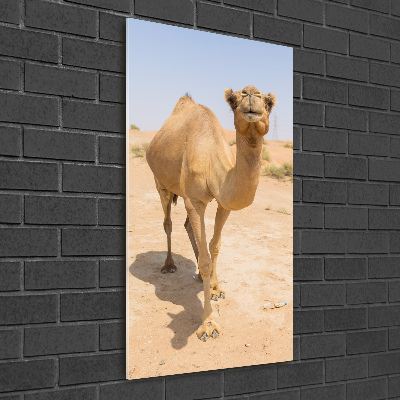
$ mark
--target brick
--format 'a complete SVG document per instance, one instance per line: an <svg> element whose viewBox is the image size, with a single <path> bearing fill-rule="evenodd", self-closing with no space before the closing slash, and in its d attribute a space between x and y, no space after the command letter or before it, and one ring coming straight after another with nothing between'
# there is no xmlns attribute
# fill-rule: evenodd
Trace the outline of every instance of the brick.
<svg viewBox="0 0 400 400"><path fill-rule="evenodd" d="M394 137L390 137L390 157L396 158L400 158L400 138Z"/></svg>
<svg viewBox="0 0 400 400"><path fill-rule="evenodd" d="M97 325L61 325L63 326L51 327L29 328L25 329L24 356L35 356L55 354L74 353L96 351L97 331Z"/></svg>
<svg viewBox="0 0 400 400"><path fill-rule="evenodd" d="M73 225L96 225L96 203L95 199L91 198L65 197L35 196L25 196L25 224L43 224L58 225L62 224Z"/></svg>
<svg viewBox="0 0 400 400"><path fill-rule="evenodd" d="M29 95L25 95L14 93L0 93L0 119L4 122L35 124L57 126L58 124L58 99Z"/></svg>
<svg viewBox="0 0 400 400"><path fill-rule="evenodd" d="M370 34L398 40L400 39L400 31L398 23L398 19L376 14L370 14Z"/></svg>
<svg viewBox="0 0 400 400"><path fill-rule="evenodd" d="M380 378L382 379L371 379L363 381L357 382L352 382L347 384L346 391L346 399L351 400L357 400L361 398L367 400L371 400L386 399L387 391L387 384L386 379Z"/></svg>
<svg viewBox="0 0 400 400"><path fill-rule="evenodd" d="M120 353L118 354L109 354L69 357L60 359L60 386L84 383L94 383L112 380L120 380L125 379L125 354Z"/></svg>
<svg viewBox="0 0 400 400"><path fill-rule="evenodd" d="M83 293L61 294L61 322L71 321L98 320L124 318L125 316L125 292L100 292L96 293Z"/></svg>
<svg viewBox="0 0 400 400"><path fill-rule="evenodd" d="M357 85L349 84L349 104L363 107L367 107L375 109L388 109L390 101L390 94L389 89L367 86Z"/></svg>
<svg viewBox="0 0 400 400"><path fill-rule="evenodd" d="M146 0L135 0L135 14L155 18L182 23L184 24L193 25L193 17L194 15L193 4L184 0L154 0L150 2ZM219 30L223 30L220 26Z"/></svg>
<svg viewBox="0 0 400 400"><path fill-rule="evenodd" d="M201 27L239 34L247 36L250 35L250 16L249 12L234 9L230 9L217 5L199 2L197 5L197 25ZM190 16L192 19L192 12Z"/></svg>
<svg viewBox="0 0 400 400"><path fill-rule="evenodd" d="M100 385L100 400L118 399L123 400L136 399L147 400L162 399L165 393L165 384L163 380L159 379L144 379L140 380L135 380L120 382L116 383L116 384Z"/></svg>
<svg viewBox="0 0 400 400"><path fill-rule="evenodd" d="M392 0L391 5L391 14L394 15L400 16L400 5L397 1L393 0Z"/></svg>
<svg viewBox="0 0 400 400"><path fill-rule="evenodd" d="M300 4L298 2L291 0L278 0L278 9L277 7L278 15L284 16L301 20L313 22L322 24L323 20L323 7L322 3L312 0L306 0Z"/></svg>
<svg viewBox="0 0 400 400"><path fill-rule="evenodd" d="M100 38L108 40L118 41L121 42L125 42L126 32L126 18L107 13L100 12Z"/></svg>
<svg viewBox="0 0 400 400"><path fill-rule="evenodd" d="M335 156L325 155L325 177L337 178L352 179L367 179L367 159L362 157L340 156Z"/></svg>
<svg viewBox="0 0 400 400"><path fill-rule="evenodd" d="M19 62L4 60L0 60L0 88L4 89L15 90L20 90L20 71L21 67ZM1 10L0 13L1 15Z"/></svg>
<svg viewBox="0 0 400 400"><path fill-rule="evenodd" d="M125 107L115 105L97 104L86 102L67 100L63 100L63 115L64 127L112 132L125 132Z"/></svg>
<svg viewBox="0 0 400 400"><path fill-rule="evenodd" d="M310 103L306 102L294 101L293 116L293 123L298 124L323 126L323 104Z"/></svg>
<svg viewBox="0 0 400 400"><path fill-rule="evenodd" d="M385 230L394 229L398 230L400 227L400 209L391 209L385 208L387 209L369 209L369 229L381 229Z"/></svg>
<svg viewBox="0 0 400 400"><path fill-rule="evenodd" d="M337 207L325 206L325 228L332 229L368 229L368 210L365 208L343 207Z"/></svg>
<svg viewBox="0 0 400 400"><path fill-rule="evenodd" d="M4 26L0 26L0 54L12 57L27 58L27 59L44 61L56 63L58 62L58 39L56 35L29 31Z"/></svg>
<svg viewBox="0 0 400 400"><path fill-rule="evenodd" d="M294 126L293 129L293 149L296 150L300 150L301 148L302 135L302 131L301 127Z"/></svg>
<svg viewBox="0 0 400 400"><path fill-rule="evenodd" d="M96 76L94 73L75 70L67 68L63 68L26 63L25 66L25 90L28 92L32 92L58 95L89 99L96 99Z"/></svg>
<svg viewBox="0 0 400 400"><path fill-rule="evenodd" d="M18 0L3 0L0 4L0 21L5 22L18 24L20 19L20 1Z"/></svg>
<svg viewBox="0 0 400 400"><path fill-rule="evenodd" d="M309 253L312 254L321 254L330 253L334 254L346 252L346 236L342 232L324 231L320 231L316 230L314 231L304 231L302 234L302 253L305 254Z"/></svg>
<svg viewBox="0 0 400 400"><path fill-rule="evenodd" d="M302 25L298 22L294 22L285 20L281 20L273 17L269 17L256 14L254 17L254 23L253 34L255 38L265 39L289 44L298 45L302 45Z"/></svg>
<svg viewBox="0 0 400 400"><path fill-rule="evenodd" d="M300 392L297 390L292 390L288 391L281 391L273 393L267 393L256 395L258 394L252 395L252 396L251 400L300 400Z"/></svg>
<svg viewBox="0 0 400 400"><path fill-rule="evenodd" d="M316 154L298 153L293 153L293 160L295 167L295 172L294 172L296 176L302 176L300 175L311 176L322 177L324 168L324 156Z"/></svg>
<svg viewBox="0 0 400 400"><path fill-rule="evenodd" d="M55 383L55 369L54 360L48 360L22 361L9 362L0 364L0 375L2 378L0 381L0 392L9 392L23 390L41 389L53 387Z"/></svg>
<svg viewBox="0 0 400 400"><path fill-rule="evenodd" d="M358 60L346 57L339 56L327 54L326 69L327 76L331 76L340 78L367 82L369 78L369 66L367 61L362 60Z"/></svg>
<svg viewBox="0 0 400 400"><path fill-rule="evenodd" d="M244 8L249 9L256 11L266 12L267 13L274 14L275 8L275 4L274 0L225 0L224 4L226 4Z"/></svg>
<svg viewBox="0 0 400 400"><path fill-rule="evenodd" d="M391 90L391 94L390 98L391 102L390 105L390 109L396 111L400 111L400 91L398 90Z"/></svg>
<svg viewBox="0 0 400 400"><path fill-rule="evenodd" d="M390 235L390 252L393 253L400 253L400 233L398 232L391 232Z"/></svg>
<svg viewBox="0 0 400 400"><path fill-rule="evenodd" d="M347 54L348 50L348 45L349 41L348 37L348 33L331 29L310 25L304 25L304 47L311 48L328 51L341 54Z"/></svg>
<svg viewBox="0 0 400 400"><path fill-rule="evenodd" d="M295 310L293 317L293 334L313 333L322 332L324 328L324 315L322 310Z"/></svg>
<svg viewBox="0 0 400 400"><path fill-rule="evenodd" d="M382 12L387 13L389 12L390 8L389 0L350 0L350 4L353 6Z"/></svg>
<svg viewBox="0 0 400 400"><path fill-rule="evenodd" d="M364 33L368 33L368 25L369 17L368 13L346 7L339 6L327 3L326 8L326 24L332 26L339 28L347 29Z"/></svg>
<svg viewBox="0 0 400 400"><path fill-rule="evenodd" d="M277 385L277 377L276 366L270 365L271 366L253 367L249 369L242 370L238 369L233 369L225 371L224 376L224 395L230 395L246 393L250 391L261 391L275 389ZM217 394L215 390L212 397L216 397ZM166 397L172 399L178 398L176 397ZM186 397L178 397L182 399Z"/></svg>
<svg viewBox="0 0 400 400"><path fill-rule="evenodd" d="M394 87L400 87L400 67L398 66L388 64L376 63L370 63L370 82L382 85Z"/></svg>
<svg viewBox="0 0 400 400"><path fill-rule="evenodd" d="M124 138L112 137L108 137L100 136L99 141L100 150L99 151L99 161L102 163L125 164L126 152L125 153L126 146L126 142Z"/></svg>
<svg viewBox="0 0 400 400"><path fill-rule="evenodd" d="M110 256L125 255L125 229L116 228L114 229L109 228L93 229L82 229L66 228L62 230L62 255L66 256L79 255L93 256L98 255Z"/></svg>
<svg viewBox="0 0 400 400"><path fill-rule="evenodd" d="M348 232L347 237L347 241L348 247L347 249L348 253L357 253L355 254L363 253L367 254L374 253L389 253L389 238L387 232Z"/></svg>
<svg viewBox="0 0 400 400"><path fill-rule="evenodd" d="M57 295L48 295L43 294L39 295L17 295L0 297L0 308L2 312L0 315L0 325L8 325L27 324L53 322L56 322L57 314Z"/></svg>
<svg viewBox="0 0 400 400"><path fill-rule="evenodd" d="M365 304L369 303L371 304L381 302L387 302L388 296L388 291L386 282L359 282L355 283L347 283L347 304Z"/></svg>
<svg viewBox="0 0 400 400"><path fill-rule="evenodd" d="M54 289L91 288L96 286L97 265L95 261L25 261L25 290Z"/></svg>
<svg viewBox="0 0 400 400"><path fill-rule="evenodd" d="M298 72L303 72L312 74L323 75L325 70L325 57L322 52L318 52L306 50L301 49L301 50L294 48L293 51L293 71Z"/></svg>
<svg viewBox="0 0 400 400"><path fill-rule="evenodd" d="M125 72L125 47L120 45L100 43L69 38L63 38L63 64L108 71L119 72Z"/></svg>
<svg viewBox="0 0 400 400"><path fill-rule="evenodd" d="M294 387L306 385L322 383L323 381L323 361L311 361L309 362L305 362L289 364L285 363L279 364L277 369L278 373L278 388L290 387Z"/></svg>
<svg viewBox="0 0 400 400"><path fill-rule="evenodd" d="M400 395L400 378L397 374L397 376L393 376L388 378L388 394L389 398L395 397ZM381 378L382 381L385 378Z"/></svg>
<svg viewBox="0 0 400 400"><path fill-rule="evenodd" d="M400 182L400 161L396 160L391 160L369 159L369 180L376 180L396 182Z"/></svg>
<svg viewBox="0 0 400 400"><path fill-rule="evenodd" d="M388 257L370 257L368 264L369 270L368 274L369 278L400 278L400 257L394 256L390 256Z"/></svg>
<svg viewBox="0 0 400 400"><path fill-rule="evenodd" d="M39 0L29 0L26 2L25 15L25 25L27 26L61 32L74 34L92 37L96 37L97 31L96 20L97 16L95 11L86 8L70 6L62 4L52 3Z"/></svg>
<svg viewBox="0 0 400 400"><path fill-rule="evenodd" d="M313 100L317 100L335 103L347 104L347 84L342 82L338 82L333 80L322 79L313 77L305 76L303 79L303 98Z"/></svg>
<svg viewBox="0 0 400 400"><path fill-rule="evenodd" d="M386 351L387 347L387 330L379 330L375 331L351 332L347 333L346 342L347 354L352 355L366 353L382 352Z"/></svg>
<svg viewBox="0 0 400 400"><path fill-rule="evenodd" d="M323 228L323 208L324 207L320 206L295 205L294 204L293 219L293 224L295 228Z"/></svg>
<svg viewBox="0 0 400 400"><path fill-rule="evenodd" d="M343 358L330 359L326 360L325 373L325 378L326 382L331 382L347 380L354 379L366 378L368 375L368 361L367 357L347 357Z"/></svg>
<svg viewBox="0 0 400 400"><path fill-rule="evenodd" d="M300 254L301 244L301 232L297 230L294 230L293 233L293 254Z"/></svg>
<svg viewBox="0 0 400 400"><path fill-rule="evenodd" d="M20 289L21 263L19 262L0 262L0 291L12 291Z"/></svg>
<svg viewBox="0 0 400 400"><path fill-rule="evenodd" d="M65 164L63 170L63 191L70 192L86 192L109 193L124 193L125 189L125 170L120 168L104 166L98 166Z"/></svg>
<svg viewBox="0 0 400 400"><path fill-rule="evenodd" d="M303 128L302 136L303 140L302 146L303 150L310 151L326 152L337 153L347 153L347 132L339 130L316 129L308 128Z"/></svg>
<svg viewBox="0 0 400 400"><path fill-rule="evenodd" d="M326 203L345 203L347 194L346 189L346 183L342 182L336 182L312 180L303 180L303 201L307 202Z"/></svg>
<svg viewBox="0 0 400 400"><path fill-rule="evenodd" d="M400 300L400 281L391 281L393 282L389 282L389 302L399 302Z"/></svg>
<svg viewBox="0 0 400 400"><path fill-rule="evenodd" d="M390 138L386 136L380 135L369 135L364 133L360 134L356 133L349 133L349 153L352 154L366 155L385 156L389 156L390 148Z"/></svg>
<svg viewBox="0 0 400 400"><path fill-rule="evenodd" d="M293 287L293 307L295 308L299 308L300 306L300 285L298 284L294 284Z"/></svg>
<svg viewBox="0 0 400 400"><path fill-rule="evenodd" d="M346 305L346 286L343 284L331 284L325 283L323 284L302 284L301 289L301 307L317 306L317 307L321 306Z"/></svg>
<svg viewBox="0 0 400 400"><path fill-rule="evenodd" d="M325 331L349 330L354 329L361 329L367 327L367 317L366 308L337 308L329 309L325 310L325 316L324 320L325 326Z"/></svg>
<svg viewBox="0 0 400 400"><path fill-rule="evenodd" d="M302 86L302 79L300 75L298 74L293 74L293 97L298 98L302 97L301 96Z"/></svg>
<svg viewBox="0 0 400 400"><path fill-rule="evenodd" d="M400 328L389 328L389 350L400 349Z"/></svg>
<svg viewBox="0 0 400 400"><path fill-rule="evenodd" d="M125 260L100 260L100 287L125 287L126 283L125 270Z"/></svg>
<svg viewBox="0 0 400 400"><path fill-rule="evenodd" d="M111 75L104 74L100 74L100 100L104 101L121 103L125 103L126 99L126 79L123 77Z"/></svg>
<svg viewBox="0 0 400 400"><path fill-rule="evenodd" d="M302 399L313 400L329 400L333 399L338 400L346 400L346 386L343 384L340 385L331 385L327 386L327 385L319 387L313 388L302 389L301 393Z"/></svg>
<svg viewBox="0 0 400 400"><path fill-rule="evenodd" d="M12 359L19 358L20 354L20 350L21 334L19 330L0 330L0 360L8 359Z"/></svg>
<svg viewBox="0 0 400 400"><path fill-rule="evenodd" d="M352 204L389 205L389 186L384 184L362 183L355 183L351 182L353 183L348 183L348 202Z"/></svg>
<svg viewBox="0 0 400 400"><path fill-rule="evenodd" d="M400 185L390 185L390 205L400 205Z"/></svg>
<svg viewBox="0 0 400 400"><path fill-rule="evenodd" d="M325 259L325 280L342 280L363 279L367 278L367 258L332 258L330 257Z"/></svg>
<svg viewBox="0 0 400 400"><path fill-rule="evenodd" d="M125 323L104 323L100 325L100 350L110 350L125 349L126 335Z"/></svg>
<svg viewBox="0 0 400 400"><path fill-rule="evenodd" d="M0 154L8 156L19 156L21 147L21 129L14 127L0 126Z"/></svg>
<svg viewBox="0 0 400 400"><path fill-rule="evenodd" d="M18 224L22 222L21 215L21 201L22 197L17 195L12 195L2 194L0 197L0 223L13 223Z"/></svg>
<svg viewBox="0 0 400 400"><path fill-rule="evenodd" d="M400 312L400 305L381 305L379 306L369 307L369 327L373 328L389 326L394 326L399 324Z"/></svg>
<svg viewBox="0 0 400 400"><path fill-rule="evenodd" d="M399 134L398 125L400 122L400 115L370 112L370 131L375 132L382 133Z"/></svg>
<svg viewBox="0 0 400 400"><path fill-rule="evenodd" d="M367 112L363 110L351 108L334 106L327 105L325 118L327 127L340 128L353 130L360 131L367 131Z"/></svg>
<svg viewBox="0 0 400 400"><path fill-rule="evenodd" d="M369 376L377 376L391 374L400 373L400 352L393 353L381 354L373 355L369 357Z"/></svg>
<svg viewBox="0 0 400 400"><path fill-rule="evenodd" d="M112 10L124 12L130 12L130 0L67 0L67 1L80 4Z"/></svg>
<svg viewBox="0 0 400 400"><path fill-rule="evenodd" d="M293 181L293 201L300 201L302 197L302 181L303 180L294 178Z"/></svg>
<svg viewBox="0 0 400 400"><path fill-rule="evenodd" d="M304 281L323 280L323 271L324 267L323 266L324 262L323 258L301 258L295 257L293 263L293 280L297 282L300 281Z"/></svg>
<svg viewBox="0 0 400 400"><path fill-rule="evenodd" d="M395 42L392 42L391 45L391 61L395 63L400 63L400 55L399 51L400 47L400 44Z"/></svg>
<svg viewBox="0 0 400 400"><path fill-rule="evenodd" d="M94 135L51 130L32 129L28 128L24 130L24 155L28 157L47 158L53 159L85 161L95 161L95 142L96 140Z"/></svg>
<svg viewBox="0 0 400 400"><path fill-rule="evenodd" d="M37 228L21 228L0 228L0 241L1 245L0 250L0 257L22 257L37 256L41 257L52 256L56 256L58 253L57 229Z"/></svg>
<svg viewBox="0 0 400 400"><path fill-rule="evenodd" d="M345 334L324 334L322 335L301 336L301 360L307 359L337 356L345 355L346 351L346 338Z"/></svg>
<svg viewBox="0 0 400 400"><path fill-rule="evenodd" d="M43 391L43 390L38 393L32 394L25 394L25 400L68 400L72 399L77 400L96 400L96 389L93 385L92 387L87 387L62 390L58 389L54 391Z"/></svg>
<svg viewBox="0 0 400 400"><path fill-rule="evenodd" d="M99 225L125 225L126 220L125 215L125 207L126 205L125 200L119 199L99 199Z"/></svg>

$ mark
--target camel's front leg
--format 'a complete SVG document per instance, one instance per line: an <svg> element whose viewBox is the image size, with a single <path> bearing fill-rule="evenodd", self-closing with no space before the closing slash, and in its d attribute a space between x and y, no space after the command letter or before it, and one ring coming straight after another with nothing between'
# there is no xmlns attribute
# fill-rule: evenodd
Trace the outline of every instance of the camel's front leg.
<svg viewBox="0 0 400 400"><path fill-rule="evenodd" d="M199 254L198 267L203 279L204 297L204 308L202 318L202 324L198 329L196 333L199 339L206 341L209 336L216 338L221 331L219 325L215 322L210 300L211 294L210 281L210 277L212 270L212 265L210 256L208 252L205 229L204 216L206 205L195 200L185 199L185 204L196 240L199 250Z"/></svg>
<svg viewBox="0 0 400 400"><path fill-rule="evenodd" d="M219 203L216 215L214 229L214 233L213 237L210 242L209 247L212 263L212 271L210 281L211 291L210 295L213 300L217 301L218 297L225 298L225 292L220 288L217 276L216 270L217 258L220 250L221 244L221 233L224 225L230 213L230 210L225 210Z"/></svg>

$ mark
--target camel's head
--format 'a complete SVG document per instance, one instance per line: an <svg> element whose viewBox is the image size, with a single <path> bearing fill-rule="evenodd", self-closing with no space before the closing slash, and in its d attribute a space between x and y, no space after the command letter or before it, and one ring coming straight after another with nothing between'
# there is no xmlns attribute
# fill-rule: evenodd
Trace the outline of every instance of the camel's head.
<svg viewBox="0 0 400 400"><path fill-rule="evenodd" d="M248 85L242 90L234 92L230 89L225 89L225 98L234 113L234 121L236 130L245 137L250 134L252 135L263 136L269 132L269 116L272 109L276 103L276 99L274 94L270 93L268 95L261 93L254 85Z"/></svg>

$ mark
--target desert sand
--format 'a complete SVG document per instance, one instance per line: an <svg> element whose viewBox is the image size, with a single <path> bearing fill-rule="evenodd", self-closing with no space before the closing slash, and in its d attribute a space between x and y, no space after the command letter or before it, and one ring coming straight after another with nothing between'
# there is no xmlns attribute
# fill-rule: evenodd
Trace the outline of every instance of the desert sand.
<svg viewBox="0 0 400 400"><path fill-rule="evenodd" d="M152 173L144 158L134 156L130 150L129 166L128 269L128 311L129 315L127 356L128 362L127 378L134 379L287 361L293 360L293 300L292 295L293 255L293 186L291 180L283 181L261 176L254 203L247 208L231 213L222 233L222 244L217 267L219 279L227 297L212 303L216 320L223 330L217 339L210 338L205 342L200 341L195 333L201 322L203 299L203 284L197 277L196 259L184 226L186 214L182 198L172 209L172 251L177 270L176 274L160 274L167 252L166 236L163 229L164 216ZM271 157L271 164L280 165L284 162L292 162L292 149L283 147L284 141L267 141L267 149ZM155 132L130 131L129 138L130 148L142 143L150 142ZM208 205L206 213L207 239L211 240L217 204L215 200ZM267 310L263 307L266 302L288 302L284 307ZM235 139L235 132L225 131L228 142Z"/></svg>

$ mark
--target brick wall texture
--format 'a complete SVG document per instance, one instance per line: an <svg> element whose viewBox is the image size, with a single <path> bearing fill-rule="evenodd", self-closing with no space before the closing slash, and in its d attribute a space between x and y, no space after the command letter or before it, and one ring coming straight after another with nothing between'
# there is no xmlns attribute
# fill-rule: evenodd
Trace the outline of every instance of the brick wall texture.
<svg viewBox="0 0 400 400"><path fill-rule="evenodd" d="M249 400L400 399L400 1L392 0L0 0L0 400L103 400L114 399L169 400L216 399ZM289 46L294 49L294 299L294 362L133 381L125 381L125 282L124 274L125 218L125 164L124 157L125 91L125 20L128 16Z"/></svg>

